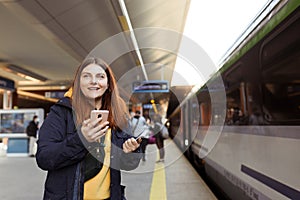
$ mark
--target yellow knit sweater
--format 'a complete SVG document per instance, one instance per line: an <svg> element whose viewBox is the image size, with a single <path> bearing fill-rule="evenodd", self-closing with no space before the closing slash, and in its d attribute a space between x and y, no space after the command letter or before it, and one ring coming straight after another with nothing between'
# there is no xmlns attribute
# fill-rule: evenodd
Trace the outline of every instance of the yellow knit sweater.
<svg viewBox="0 0 300 200"><path fill-rule="evenodd" d="M84 200L102 200L106 199L110 197L110 171L109 167L110 163L111 140L111 129L108 129L107 133L105 137L105 148L104 146L105 153L104 164L101 170L96 176L89 180L85 182L84 187Z"/></svg>

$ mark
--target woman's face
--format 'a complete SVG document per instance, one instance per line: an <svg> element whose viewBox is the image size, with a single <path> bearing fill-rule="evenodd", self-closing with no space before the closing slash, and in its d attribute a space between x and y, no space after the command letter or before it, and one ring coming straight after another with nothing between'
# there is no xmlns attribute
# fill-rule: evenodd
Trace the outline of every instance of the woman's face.
<svg viewBox="0 0 300 200"><path fill-rule="evenodd" d="M104 94L108 87L108 80L107 75L104 69L98 65L96 64L90 64L86 67L85 67L81 73L80 78L80 88L83 94L89 99L93 99L100 98Z"/></svg>

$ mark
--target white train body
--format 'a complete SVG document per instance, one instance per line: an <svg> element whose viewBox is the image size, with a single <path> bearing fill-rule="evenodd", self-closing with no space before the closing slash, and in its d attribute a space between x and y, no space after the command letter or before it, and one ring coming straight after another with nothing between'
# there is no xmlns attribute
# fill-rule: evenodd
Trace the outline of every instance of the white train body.
<svg viewBox="0 0 300 200"><path fill-rule="evenodd" d="M289 1L271 1L257 18L246 31L247 35L240 38L241 43L234 45L233 50L228 53L218 73L223 81L223 87L217 79L218 75L213 76L202 88L182 102L178 102L180 92L174 90L170 97L169 105L172 105L173 110L168 110L168 119L170 126L169 132L179 147L197 168L205 168L205 174L231 199L252 199L256 200L275 199L300 199L300 138L300 11L300 0L291 0ZM216 97L216 94L224 92L224 99ZM179 106L174 109L175 103Z"/></svg>

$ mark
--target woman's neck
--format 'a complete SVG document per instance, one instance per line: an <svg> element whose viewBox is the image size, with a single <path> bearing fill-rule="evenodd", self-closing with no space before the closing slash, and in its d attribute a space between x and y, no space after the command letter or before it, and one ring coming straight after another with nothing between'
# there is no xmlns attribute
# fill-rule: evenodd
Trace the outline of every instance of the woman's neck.
<svg viewBox="0 0 300 200"><path fill-rule="evenodd" d="M90 102L96 110L100 110L102 106L102 99L101 98L97 98L91 101Z"/></svg>

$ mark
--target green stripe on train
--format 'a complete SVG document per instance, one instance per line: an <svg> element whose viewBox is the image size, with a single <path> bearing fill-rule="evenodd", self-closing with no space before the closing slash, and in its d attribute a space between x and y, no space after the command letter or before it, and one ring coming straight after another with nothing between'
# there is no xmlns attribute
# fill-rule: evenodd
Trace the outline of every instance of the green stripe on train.
<svg viewBox="0 0 300 200"><path fill-rule="evenodd" d="M231 65L244 55L247 52L265 36L270 32L281 22L288 16L296 9L298 8L300 4L300 0L290 0L284 5L280 11L271 18L269 22L267 22L265 26L259 30L257 34L244 45L239 51L235 52L229 60L223 64L224 65L220 68L219 72L223 72L228 69Z"/></svg>

